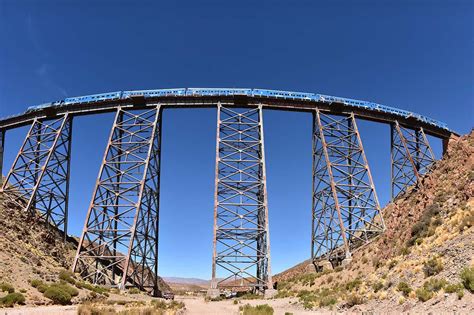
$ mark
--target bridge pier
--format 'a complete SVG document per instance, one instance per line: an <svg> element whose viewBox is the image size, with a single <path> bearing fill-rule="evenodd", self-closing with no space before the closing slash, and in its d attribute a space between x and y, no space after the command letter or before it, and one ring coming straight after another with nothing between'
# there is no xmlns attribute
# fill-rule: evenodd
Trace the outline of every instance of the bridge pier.
<svg viewBox="0 0 474 315"><path fill-rule="evenodd" d="M219 102L217 113L217 133L215 187L213 251L212 275L210 295L216 294L221 287L250 287L262 292L273 290L273 285L270 264L270 247L268 221L268 209L264 147L262 106L253 106L242 108L222 106Z"/></svg>
<svg viewBox="0 0 474 315"><path fill-rule="evenodd" d="M64 231L64 237L67 237L67 222L69 187L72 127L72 117L67 114L53 120L43 120L35 119L2 186L2 191L18 195L18 202L25 211L33 214L37 213L41 219ZM1 140L3 149L4 134L2 133Z"/></svg>
<svg viewBox="0 0 474 315"><path fill-rule="evenodd" d="M107 285L123 289L129 286L134 286L158 296L161 292L158 283L158 244L161 135L161 106L154 106L145 109L137 110L118 109L104 156L80 241L72 269L81 273L82 277L96 284Z"/></svg>
<svg viewBox="0 0 474 315"><path fill-rule="evenodd" d="M354 247L368 242L370 238L384 231L385 227L375 188L354 115L328 115L316 109L313 116L313 195L312 218L312 249L311 254L316 268L320 268L322 260L327 260L334 264L349 263L351 259L351 252Z"/></svg>
<svg viewBox="0 0 474 315"><path fill-rule="evenodd" d="M406 128L400 125L396 120L391 126L391 194L392 200L402 192L406 191L408 187L419 183L420 178L429 171L429 169L435 161L435 157L425 134L423 128Z"/></svg>

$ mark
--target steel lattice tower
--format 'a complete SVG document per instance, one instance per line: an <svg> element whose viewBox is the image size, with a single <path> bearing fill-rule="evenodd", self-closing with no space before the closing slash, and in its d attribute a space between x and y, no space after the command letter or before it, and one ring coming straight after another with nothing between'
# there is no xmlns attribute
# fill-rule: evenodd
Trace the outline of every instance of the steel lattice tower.
<svg viewBox="0 0 474 315"><path fill-rule="evenodd" d="M2 191L18 195L17 201L25 211L32 215L51 224L57 228L64 231L64 236L67 236L67 224L71 144L72 128L72 118L67 114L53 120L34 120L21 148L3 185Z"/></svg>
<svg viewBox="0 0 474 315"><path fill-rule="evenodd" d="M312 256L314 261L325 259L336 262L351 256L351 250L357 246L368 242L371 237L384 231L384 224L379 203L355 119L353 114L341 116L327 115L316 110L313 119L313 201Z"/></svg>
<svg viewBox="0 0 474 315"><path fill-rule="evenodd" d="M145 110L130 110L119 108L117 113L87 216L86 221L72 270L78 270L84 278L96 284L101 284L124 288L130 285L159 294L158 279L158 233L161 133L161 117L160 106L154 106Z"/></svg>
<svg viewBox="0 0 474 315"><path fill-rule="evenodd" d="M392 200L400 193L406 191L408 187L417 184L422 176L427 173L435 161L435 157L422 127L415 129L404 128L396 121L391 127L391 157L392 179L392 191L391 189Z"/></svg>
<svg viewBox="0 0 474 315"><path fill-rule="evenodd" d="M216 182L214 216L214 243L212 273L212 289L228 286L237 287L252 287L261 292L272 287L272 279L270 267L270 253L265 166L263 132L262 107L237 108L233 107L225 107L218 104L218 111L216 161Z"/></svg>

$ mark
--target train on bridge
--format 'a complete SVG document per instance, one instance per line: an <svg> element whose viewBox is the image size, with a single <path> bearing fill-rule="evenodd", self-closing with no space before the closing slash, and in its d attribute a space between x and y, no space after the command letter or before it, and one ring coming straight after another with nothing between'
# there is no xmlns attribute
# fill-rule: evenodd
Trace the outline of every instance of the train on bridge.
<svg viewBox="0 0 474 315"><path fill-rule="evenodd" d="M52 107L59 107L68 105L81 104L127 99L138 96L143 96L144 98L163 97L196 96L196 97L211 96L239 96L277 98L305 101L313 101L327 103L341 103L351 107L366 109L388 114L392 114L406 118L413 118L419 121L442 129L449 130L447 124L442 122L416 113L371 102L332 96L315 93L297 92L276 90L262 89L228 88L175 88L171 89L156 89L148 90L120 91L67 98L61 100L28 107L27 112L33 112Z"/></svg>

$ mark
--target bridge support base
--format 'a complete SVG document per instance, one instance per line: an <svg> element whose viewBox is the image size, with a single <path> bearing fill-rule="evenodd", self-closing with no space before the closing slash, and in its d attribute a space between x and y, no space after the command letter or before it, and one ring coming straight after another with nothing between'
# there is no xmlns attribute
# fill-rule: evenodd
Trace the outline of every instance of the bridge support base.
<svg viewBox="0 0 474 315"><path fill-rule="evenodd" d="M272 289L266 289L264 293L264 298L269 299L273 298L274 297L275 297L278 292L276 289L270 288Z"/></svg>
<svg viewBox="0 0 474 315"><path fill-rule="evenodd" d="M258 106L243 108L225 107L218 104L218 113L216 157L214 220L214 240L212 274L212 281L217 289L223 282L226 286L235 287L243 287L263 292L273 287L270 265L270 250L268 220L268 211L264 149L262 107Z"/></svg>
<svg viewBox="0 0 474 315"><path fill-rule="evenodd" d="M384 224L376 192L355 119L354 114L337 116L324 114L316 109L313 119L313 204L312 255L315 265L322 260L330 261L334 265L350 259L352 249L368 242L370 238L384 231Z"/></svg>
<svg viewBox="0 0 474 315"><path fill-rule="evenodd" d="M66 238L67 232L67 226L70 162L72 127L72 118L67 114L52 120L34 120L2 187L3 192L18 195L17 202L29 214L46 222L63 231ZM4 135L3 130L0 136L3 148Z"/></svg>
<svg viewBox="0 0 474 315"><path fill-rule="evenodd" d="M422 176L427 173L435 161L435 157L425 134L423 128L411 129L403 127L396 121L391 126L391 178L392 188L391 193L392 201L401 193L406 191L411 186L418 185Z"/></svg>
<svg viewBox="0 0 474 315"><path fill-rule="evenodd" d="M99 174L72 270L77 271L87 280L95 284L106 285L123 289L132 286L159 296L158 275L158 228L161 138L161 114L159 105L142 110L126 110L119 108L115 120Z"/></svg>
<svg viewBox="0 0 474 315"><path fill-rule="evenodd" d="M211 288L207 290L207 297L212 298L210 299L214 299L220 297L221 291L220 289L215 289Z"/></svg>

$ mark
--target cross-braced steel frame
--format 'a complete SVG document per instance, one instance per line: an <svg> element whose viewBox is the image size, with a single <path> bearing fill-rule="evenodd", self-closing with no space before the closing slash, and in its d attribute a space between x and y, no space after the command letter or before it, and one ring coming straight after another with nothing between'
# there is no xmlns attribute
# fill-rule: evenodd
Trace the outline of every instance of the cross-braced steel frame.
<svg viewBox="0 0 474 315"><path fill-rule="evenodd" d="M118 109L88 212L85 225L74 262L73 269L79 271L84 278L96 284L109 285L123 289L128 286L135 286L143 290L151 291L155 296L160 294L158 283L158 230L161 138L161 115L160 106L153 106L145 110L136 110Z"/></svg>
<svg viewBox="0 0 474 315"><path fill-rule="evenodd" d="M32 215L51 224L64 232L65 237L67 233L67 224L71 146L72 126L72 118L67 114L53 120L43 120L35 119L13 164L2 187L2 191L18 195L17 201L25 211Z"/></svg>
<svg viewBox="0 0 474 315"><path fill-rule="evenodd" d="M392 187L391 192L392 200L399 194L405 191L410 186L418 184L421 177L428 172L435 161L434 155L427 138L422 128L413 129L405 128L396 121L391 126L391 179Z"/></svg>
<svg viewBox="0 0 474 315"><path fill-rule="evenodd" d="M245 108L225 107L218 104L216 160L216 168L214 218L214 242L211 286L215 289L228 286L237 287L251 287L259 291L272 289L272 279L270 267L270 248L268 222L268 205L267 201L263 130L262 107L256 106Z"/></svg>
<svg viewBox="0 0 474 315"><path fill-rule="evenodd" d="M338 116L334 115L328 115L316 110L313 117L313 197L312 220L312 257L314 262L325 259L334 262L340 262L343 258L350 258L352 249L369 241L370 238L384 231L385 227L371 174L355 119L354 114Z"/></svg>

